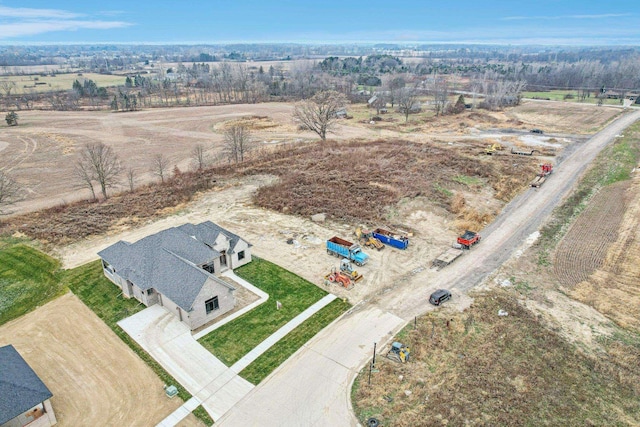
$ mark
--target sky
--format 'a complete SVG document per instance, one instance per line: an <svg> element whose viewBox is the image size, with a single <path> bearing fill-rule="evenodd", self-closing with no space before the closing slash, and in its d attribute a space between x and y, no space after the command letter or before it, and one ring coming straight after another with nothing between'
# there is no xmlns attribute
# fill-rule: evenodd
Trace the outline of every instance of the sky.
<svg viewBox="0 0 640 427"><path fill-rule="evenodd" d="M176 44L258 42L335 43L416 43L444 43L582 45L640 45L640 0L459 0L455 1L349 0L296 1L292 0L164 0L54 1L0 1L0 44L62 43L123 43Z"/></svg>

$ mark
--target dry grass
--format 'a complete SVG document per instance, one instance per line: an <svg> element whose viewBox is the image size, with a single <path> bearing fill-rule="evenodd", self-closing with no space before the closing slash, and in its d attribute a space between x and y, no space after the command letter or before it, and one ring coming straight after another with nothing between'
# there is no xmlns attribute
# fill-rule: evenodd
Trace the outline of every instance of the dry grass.
<svg viewBox="0 0 640 427"><path fill-rule="evenodd" d="M371 386L367 384L368 369L362 370L352 394L357 414L362 422L372 415L378 417L384 425L403 426L432 425L501 425L505 426L612 425L636 425L640 420L638 369L632 372L601 359L588 359L554 333L544 328L537 317L519 305L513 295L498 291L476 298L474 305L463 313L441 310L419 319L416 330L411 324L395 339L411 346L411 362L402 365L379 356L376 368L381 371L372 375ZM499 309L507 310L508 316L500 318L497 314Z"/></svg>
<svg viewBox="0 0 640 427"><path fill-rule="evenodd" d="M534 161L514 163L508 156L489 158L478 156L473 149L463 149L432 143L415 143L404 141L377 140L369 142L360 141L298 147L281 156L259 160L247 165L244 174L267 173L280 176L280 181L273 185L261 188L254 198L258 205L274 210L302 215L311 215L322 211L337 220L374 222L387 219L391 208L403 198L425 197L437 205L450 209L466 221L486 222L492 218L488 213L477 212L472 208L454 207L452 199L465 192L476 192L483 186L491 186L496 198L507 201L529 184L529 180L535 173ZM465 185L455 178L462 176L474 180L481 185Z"/></svg>
<svg viewBox="0 0 640 427"><path fill-rule="evenodd" d="M139 188L132 192L123 193L101 202L83 201L62 205L32 213L10 218L4 222L0 222L0 234L22 233L44 243L63 244L73 242L89 236L103 234L113 228L121 227L173 212L179 206L189 201L199 191L209 187L216 181L210 177L193 173L180 173L163 184L154 183Z"/></svg>
<svg viewBox="0 0 640 427"><path fill-rule="evenodd" d="M172 212L192 199L197 192L208 188L222 176L272 174L280 177L279 182L259 189L254 199L259 206L282 212L300 215L310 215L324 211L333 219L360 223L389 222L399 200L421 197L438 206L450 208L452 197L462 197L491 189L486 195L506 202L525 187L536 172L533 159L516 163L508 156L478 156L475 149L464 146L458 147L432 143L378 140L317 144L295 144L265 149L243 164L219 166L200 172L178 173L164 184L153 183L98 203L81 201L11 218L0 224L0 234L19 232L42 241L56 244L67 243ZM479 211L472 205L457 211L461 228L479 229L493 218L494 213Z"/></svg>

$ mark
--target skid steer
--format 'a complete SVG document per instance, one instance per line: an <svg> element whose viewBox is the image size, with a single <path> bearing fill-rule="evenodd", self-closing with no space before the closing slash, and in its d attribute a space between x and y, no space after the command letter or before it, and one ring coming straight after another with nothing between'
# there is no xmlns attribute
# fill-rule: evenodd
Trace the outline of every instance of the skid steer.
<svg viewBox="0 0 640 427"><path fill-rule="evenodd" d="M410 352L410 348L401 343L397 342L393 342L389 351L386 357L391 360L401 363L405 363L409 361Z"/></svg>

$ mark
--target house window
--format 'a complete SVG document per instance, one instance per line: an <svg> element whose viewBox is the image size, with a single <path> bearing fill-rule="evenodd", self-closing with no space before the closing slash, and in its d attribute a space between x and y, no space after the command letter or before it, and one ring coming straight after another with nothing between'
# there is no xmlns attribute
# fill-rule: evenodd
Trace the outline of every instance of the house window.
<svg viewBox="0 0 640 427"><path fill-rule="evenodd" d="M154 289L152 288L151 288L147 290L147 294L150 295L154 293Z"/></svg>
<svg viewBox="0 0 640 427"><path fill-rule="evenodd" d="M214 265L214 263L210 263L208 264L204 264L202 268L206 271L212 274L216 273L215 272Z"/></svg>
<svg viewBox="0 0 640 427"><path fill-rule="evenodd" d="M239 253L238 251L238 259L239 261L245 259L245 253L244 251L240 251Z"/></svg>
<svg viewBox="0 0 640 427"><path fill-rule="evenodd" d="M219 305L218 296L216 296L206 301L205 302L206 314L208 314L215 310L219 309Z"/></svg>

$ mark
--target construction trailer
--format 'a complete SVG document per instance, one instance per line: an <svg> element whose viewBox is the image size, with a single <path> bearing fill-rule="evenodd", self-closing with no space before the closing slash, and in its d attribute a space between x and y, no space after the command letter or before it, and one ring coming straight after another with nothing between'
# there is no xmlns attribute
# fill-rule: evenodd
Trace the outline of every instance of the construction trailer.
<svg viewBox="0 0 640 427"><path fill-rule="evenodd" d="M534 179L530 184L532 188L533 187L536 188L542 186L546 180L549 175L553 172L553 165L549 163L545 163L545 164L540 165L541 169L541 171Z"/></svg>

